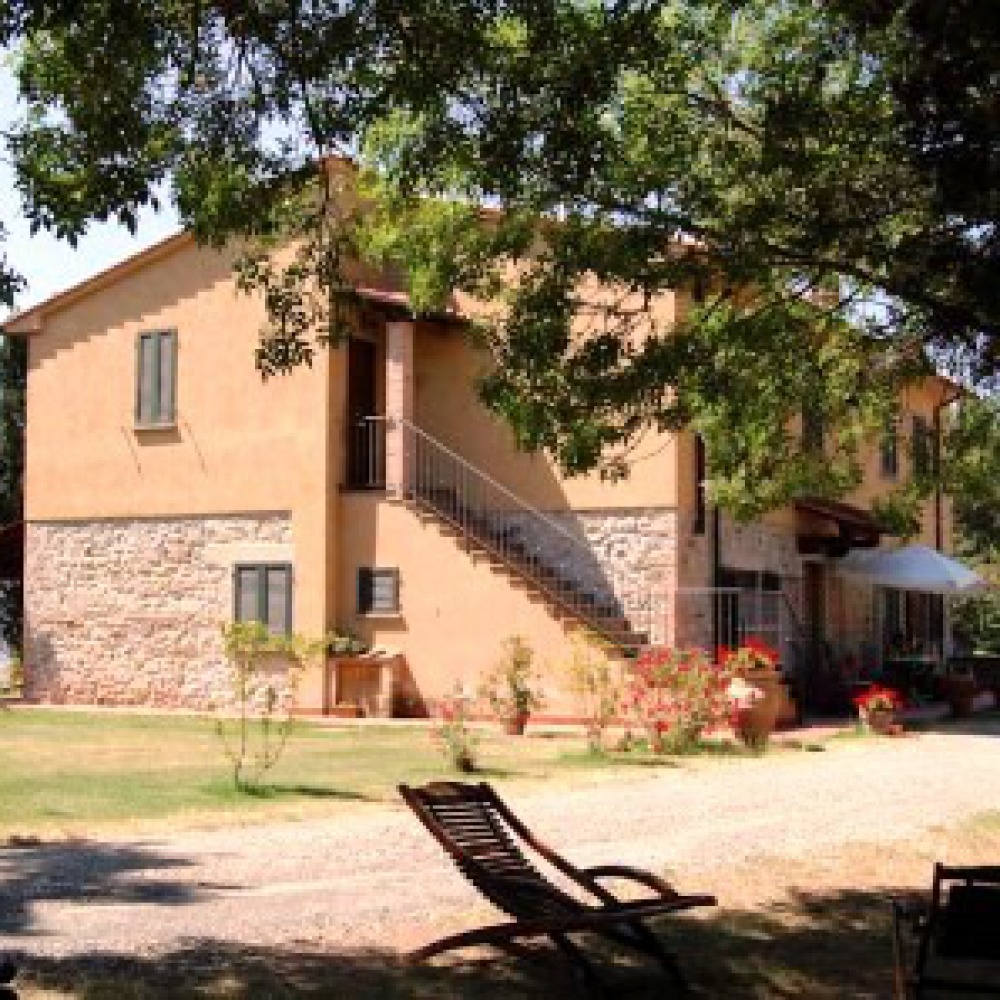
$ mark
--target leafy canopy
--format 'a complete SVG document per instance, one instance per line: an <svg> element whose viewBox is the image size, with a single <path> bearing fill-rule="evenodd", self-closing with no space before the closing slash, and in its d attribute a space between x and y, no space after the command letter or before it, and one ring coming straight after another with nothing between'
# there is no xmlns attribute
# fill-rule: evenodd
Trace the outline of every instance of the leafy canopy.
<svg viewBox="0 0 1000 1000"><path fill-rule="evenodd" d="M309 362L316 343L342 337L351 296L350 263L359 256L399 267L417 311L433 311L457 288L498 304L476 331L496 360L482 393L525 447L550 449L570 473L595 467L619 475L648 428L694 427L708 439L715 495L740 514L750 514L804 492L840 494L858 480L858 442L884 426L901 382L928 370L927 357L977 380L997 376L997 121L988 111L1000 40L989 0L878 2L874 0L608 3L584 0L456 2L215 0L9 2L0 9L0 40L21 42L19 80L29 111L8 139L31 222L74 240L95 217L131 224L167 178L185 223L205 241L247 240L238 275L245 289L264 293L269 315L257 361L267 375ZM829 428L826 453L800 447L796 418L805 406ZM324 158L346 151L361 162L359 202L349 172L328 169ZM276 263L272 249L291 239L297 251L290 265ZM667 291L681 291L679 314L667 316L659 305ZM594 279L610 291L594 303ZM481 205L503 209L483 219Z"/></svg>

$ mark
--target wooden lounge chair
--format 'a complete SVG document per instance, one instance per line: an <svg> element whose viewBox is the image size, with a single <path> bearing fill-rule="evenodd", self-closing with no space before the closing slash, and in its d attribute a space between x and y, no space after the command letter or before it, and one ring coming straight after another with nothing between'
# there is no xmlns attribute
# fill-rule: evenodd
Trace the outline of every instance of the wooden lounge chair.
<svg viewBox="0 0 1000 1000"><path fill-rule="evenodd" d="M1000 867L948 867L936 863L929 904L915 904L893 899L894 928L893 934L896 992L897 1000L919 1000L930 993L1000 996Z"/></svg>
<svg viewBox="0 0 1000 1000"><path fill-rule="evenodd" d="M520 940L547 937L568 961L572 970L593 993L604 994L603 984L595 968L569 935L588 932L657 960L678 994L687 993L687 985L674 957L666 951L644 921L662 915L717 903L713 896L680 894L654 874L620 865L606 865L580 870L536 839L487 784L436 782L420 788L398 787L402 797L455 863L462 874L496 907L513 919L442 938L410 954L411 960L420 961L451 950L486 944L524 955ZM518 846L518 839L584 892L588 901L580 901L543 876ZM601 881L608 878L632 880L654 893L637 901L618 899Z"/></svg>

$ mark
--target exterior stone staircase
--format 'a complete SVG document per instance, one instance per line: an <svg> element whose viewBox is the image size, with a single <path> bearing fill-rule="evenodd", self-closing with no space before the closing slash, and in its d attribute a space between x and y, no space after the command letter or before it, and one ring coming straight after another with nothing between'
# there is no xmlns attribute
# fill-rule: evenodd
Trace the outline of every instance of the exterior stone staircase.
<svg viewBox="0 0 1000 1000"><path fill-rule="evenodd" d="M584 581L573 565L594 563L594 555L584 539L573 534L563 525L530 505L411 422L371 416L358 425L361 443L354 452L364 458L349 462L353 485L392 490L421 515L432 518L472 554L481 554L550 605L555 612L593 631L621 655L633 655L651 641L648 631L639 625L616 593L619 581L608 577L597 583ZM557 562L531 540L558 532L562 548L578 556ZM394 483L389 454L394 446L402 450L400 481Z"/></svg>
<svg viewBox="0 0 1000 1000"><path fill-rule="evenodd" d="M524 529L518 524L507 523L501 513L484 514L463 504L456 490L444 486L425 490L413 489L405 498L420 511L431 514L469 550L483 553L505 570L517 577L562 613L576 620L624 654L632 654L649 643L649 633L637 630L610 589L596 593L561 567L554 565L526 539Z"/></svg>

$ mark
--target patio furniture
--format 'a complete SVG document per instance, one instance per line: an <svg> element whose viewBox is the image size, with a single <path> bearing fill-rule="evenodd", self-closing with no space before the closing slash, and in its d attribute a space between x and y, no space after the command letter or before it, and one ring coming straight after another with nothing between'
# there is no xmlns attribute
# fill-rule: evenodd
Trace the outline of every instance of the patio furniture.
<svg viewBox="0 0 1000 1000"><path fill-rule="evenodd" d="M445 937L412 953L410 958L418 962L447 951L486 944L523 955L519 942L525 939L549 938L587 989L598 995L605 995L603 980L570 935L588 932L657 960L677 994L687 994L687 985L674 956L667 952L646 924L648 919L697 907L715 905L715 898L708 895L681 895L654 874L620 865L604 865L580 870L536 839L486 783L435 782L420 788L398 786L404 800L455 863L462 875L489 901L512 919ZM545 877L518 846L518 840L555 869L587 898L585 902ZM601 882L606 879L630 880L652 891L653 895L637 900L620 900Z"/></svg>
<svg viewBox="0 0 1000 1000"><path fill-rule="evenodd" d="M920 1000L931 991L945 991L950 994L1000 996L1000 867L947 867L939 863L935 865L929 903L916 905L893 899L893 941L897 1000Z"/></svg>

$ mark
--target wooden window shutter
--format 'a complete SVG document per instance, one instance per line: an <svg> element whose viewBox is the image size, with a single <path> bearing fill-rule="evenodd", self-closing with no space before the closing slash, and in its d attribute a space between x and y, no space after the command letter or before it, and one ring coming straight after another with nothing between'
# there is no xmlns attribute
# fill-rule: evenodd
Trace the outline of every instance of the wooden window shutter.
<svg viewBox="0 0 1000 1000"><path fill-rule="evenodd" d="M236 621L243 622L258 620L259 615L261 584L261 572L259 567L253 566L236 566L234 573L234 616Z"/></svg>
<svg viewBox="0 0 1000 1000"><path fill-rule="evenodd" d="M159 335L158 354L158 397L159 405L156 417L158 422L174 423L176 414L176 373L177 337L175 332L164 332Z"/></svg>
<svg viewBox="0 0 1000 1000"><path fill-rule="evenodd" d="M137 344L136 401L136 421L141 425L154 423L156 386L155 379L157 344L155 334L147 333L139 336Z"/></svg>
<svg viewBox="0 0 1000 1000"><path fill-rule="evenodd" d="M263 619L272 633L289 634L291 630L291 568L287 566L268 566L264 571L265 575L264 598L265 605Z"/></svg>

